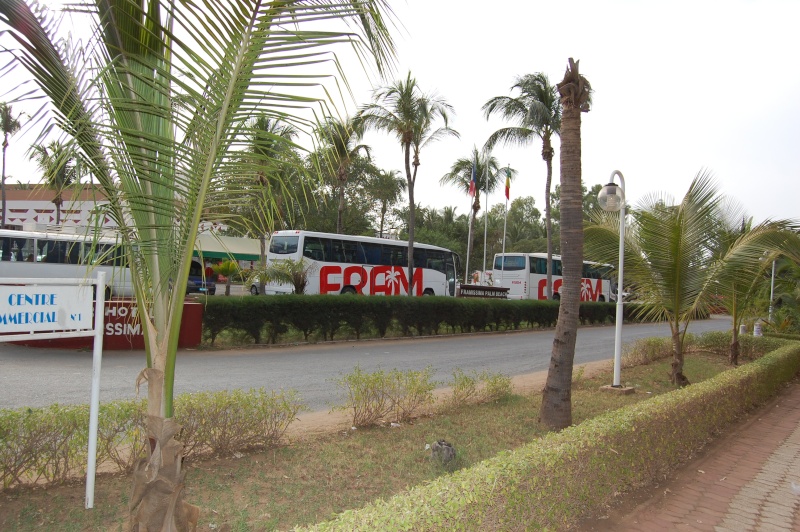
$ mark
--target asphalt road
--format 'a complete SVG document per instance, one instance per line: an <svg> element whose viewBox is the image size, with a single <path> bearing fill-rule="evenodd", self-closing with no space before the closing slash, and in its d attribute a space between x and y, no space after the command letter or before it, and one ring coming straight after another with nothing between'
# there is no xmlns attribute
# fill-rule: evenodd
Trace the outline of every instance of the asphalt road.
<svg viewBox="0 0 800 532"><path fill-rule="evenodd" d="M357 342L340 342L288 347L266 347L219 351L181 350L178 356L175 386L175 393L260 388L271 390L297 390L303 401L314 410L324 410L343 401L333 379L351 372L358 364L364 371L423 369L430 365L435 370L434 379L443 383L451 380L453 370L459 368L466 372L486 370L511 376L546 370L549 366L554 330L521 331L396 340L368 340ZM0 408L39 407L55 403L66 404L88 403L90 398L92 351L30 348L0 343ZM102 364L100 401L104 402L135 397L134 383L145 362L144 351L105 351ZM614 358L614 326L581 328L578 335L575 364ZM623 344L640 338L669 335L668 325L626 324L623 328ZM715 317L691 323L689 331L694 333L730 329L730 317Z"/></svg>

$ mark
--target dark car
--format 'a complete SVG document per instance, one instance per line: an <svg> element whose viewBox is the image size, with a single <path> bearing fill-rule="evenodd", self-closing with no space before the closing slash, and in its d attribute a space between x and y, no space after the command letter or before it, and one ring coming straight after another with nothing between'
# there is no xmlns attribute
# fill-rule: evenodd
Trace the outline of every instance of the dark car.
<svg viewBox="0 0 800 532"><path fill-rule="evenodd" d="M204 270L203 265L196 261L192 261L190 268L189 276L187 284L187 294L198 293L203 294L214 295L216 290L216 285L212 278L204 277Z"/></svg>

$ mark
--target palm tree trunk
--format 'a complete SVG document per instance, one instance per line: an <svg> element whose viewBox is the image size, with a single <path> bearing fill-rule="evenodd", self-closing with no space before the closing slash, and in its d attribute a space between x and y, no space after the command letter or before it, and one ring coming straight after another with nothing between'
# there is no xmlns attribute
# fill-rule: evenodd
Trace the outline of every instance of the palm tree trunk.
<svg viewBox="0 0 800 532"><path fill-rule="evenodd" d="M581 169L581 110L588 97L588 82L578 74L578 66L570 58L570 67L567 71L564 79L558 86L563 107L561 137L560 168L562 197L561 202L561 227L562 285L558 319L555 332L550 365L542 399L540 414L541 421L552 430L560 430L572 425L571 398L571 386L575 347L578 328L583 257L583 227Z"/></svg>
<svg viewBox="0 0 800 532"><path fill-rule="evenodd" d="M732 336L732 340L730 346L729 359L729 363L734 366L738 366L738 360L740 352L739 331L739 314L736 299L734 293L732 304L732 321L733 325Z"/></svg>
<svg viewBox="0 0 800 532"><path fill-rule="evenodd" d="M547 258L546 273L546 293L548 301L553 299L552 285L552 256L553 252L552 233L551 202L551 194L550 196L552 177L552 161L554 154L549 135L543 137L543 145L542 156L546 163L547 170L546 185L545 217L546 225Z"/></svg>
<svg viewBox="0 0 800 532"><path fill-rule="evenodd" d="M407 270L408 276L408 296L413 296L413 274L414 266L413 262L415 218L415 210L414 185L417 167L415 163L414 174L412 175L410 162L411 154L411 146L410 142L404 145L405 166L408 185L409 209L408 232L408 266Z"/></svg>
<svg viewBox="0 0 800 532"><path fill-rule="evenodd" d="M683 373L684 356L679 322L671 325L672 331L672 336L673 360L671 364L671 374L670 379L672 383L682 387L688 385L689 381Z"/></svg>
<svg viewBox="0 0 800 532"><path fill-rule="evenodd" d="M262 272L258 277L258 294L264 294L265 284L265 277L263 273L266 269L266 237L263 233L259 235L260 253L260 272Z"/></svg>

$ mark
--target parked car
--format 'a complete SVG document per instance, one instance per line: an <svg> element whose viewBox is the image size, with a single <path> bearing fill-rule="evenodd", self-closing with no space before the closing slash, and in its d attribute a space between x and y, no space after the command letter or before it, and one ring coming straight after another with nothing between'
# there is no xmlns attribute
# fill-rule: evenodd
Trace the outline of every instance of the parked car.
<svg viewBox="0 0 800 532"><path fill-rule="evenodd" d="M204 276L204 269L201 263L196 261L192 261L189 274L186 293L189 294L196 293L214 295L216 291L216 283L210 278Z"/></svg>

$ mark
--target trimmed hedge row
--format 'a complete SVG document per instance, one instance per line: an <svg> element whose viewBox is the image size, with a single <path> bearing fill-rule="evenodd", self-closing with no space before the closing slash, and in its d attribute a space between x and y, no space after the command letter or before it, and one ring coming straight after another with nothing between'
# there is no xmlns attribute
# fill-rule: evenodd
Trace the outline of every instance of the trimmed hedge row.
<svg viewBox="0 0 800 532"><path fill-rule="evenodd" d="M363 337L385 337L391 330L405 336L492 330L503 330L554 326L558 317L559 302L527 300L520 301L468 298L390 296L386 297L285 295L281 296L230 298L208 298L203 317L204 332L213 344L219 334L224 331L247 334L254 343L276 343L289 331L301 334L306 342L312 339L333 340L346 327L349 333L359 339ZM600 324L615 320L615 303L581 303L580 319L583 324ZM628 322L636 305L625 305L625 318Z"/></svg>
<svg viewBox="0 0 800 532"><path fill-rule="evenodd" d="M626 407L547 436L513 451L504 452L473 467L413 488L404 494L375 502L361 509L344 512L335 520L315 525L309 530L492 530L565 529L612 503L617 494L651 483L691 457L719 431L732 423L745 412L771 398L800 371L800 345L793 344L781 348L754 362L725 372L712 379Z"/></svg>

